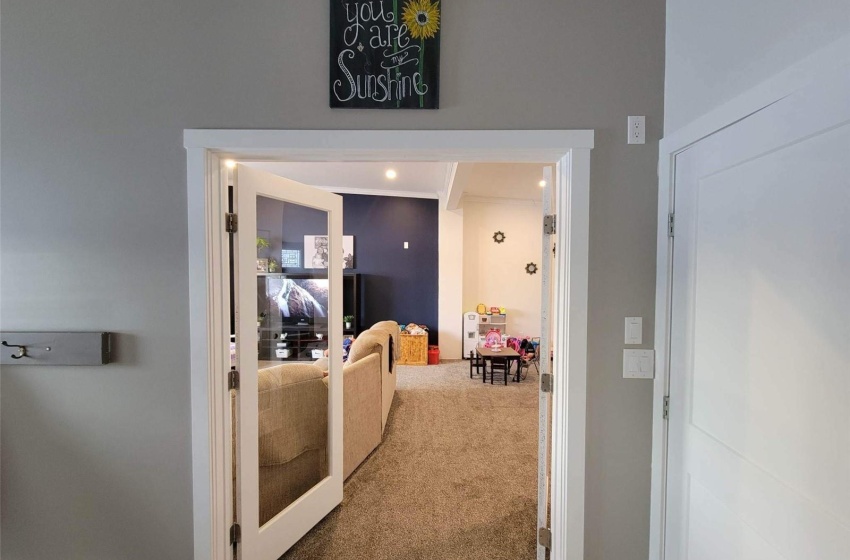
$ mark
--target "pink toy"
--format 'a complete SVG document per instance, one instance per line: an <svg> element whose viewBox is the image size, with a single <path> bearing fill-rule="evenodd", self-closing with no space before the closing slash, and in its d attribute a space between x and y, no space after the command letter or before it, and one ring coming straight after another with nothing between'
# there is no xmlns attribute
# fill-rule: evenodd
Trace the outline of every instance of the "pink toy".
<svg viewBox="0 0 850 560"><path fill-rule="evenodd" d="M497 348L501 347L501 334L500 329L492 328L485 337L485 342L484 346L487 348L491 348L495 347Z"/></svg>

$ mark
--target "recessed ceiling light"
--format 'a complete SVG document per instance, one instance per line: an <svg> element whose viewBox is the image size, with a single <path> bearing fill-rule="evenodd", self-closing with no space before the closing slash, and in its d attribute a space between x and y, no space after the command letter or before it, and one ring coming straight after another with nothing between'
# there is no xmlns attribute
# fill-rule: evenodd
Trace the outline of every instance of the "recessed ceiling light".
<svg viewBox="0 0 850 560"><path fill-rule="evenodd" d="M546 181L544 180L540 180L538 184L541 187L545 187L546 185Z"/></svg>
<svg viewBox="0 0 850 560"><path fill-rule="evenodd" d="M236 163L234 160L230 159L226 160L225 159L225 164L228 169L233 169L236 167Z"/></svg>
<svg viewBox="0 0 850 560"><path fill-rule="evenodd" d="M393 169L387 169L385 173L386 178L393 180L397 177L397 172Z"/></svg>

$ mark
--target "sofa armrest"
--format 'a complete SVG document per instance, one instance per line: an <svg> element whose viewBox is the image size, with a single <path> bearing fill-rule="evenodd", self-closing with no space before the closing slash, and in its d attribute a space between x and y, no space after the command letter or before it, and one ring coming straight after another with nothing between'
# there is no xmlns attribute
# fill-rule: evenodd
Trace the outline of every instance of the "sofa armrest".
<svg viewBox="0 0 850 560"><path fill-rule="evenodd" d="M382 434L381 411L381 359L379 354L375 353L352 364L348 364L343 368L344 420L343 446L344 450L343 464L344 478L348 477L371 452L380 444Z"/></svg>
<svg viewBox="0 0 850 560"><path fill-rule="evenodd" d="M400 356L400 329L398 324L394 321L381 321L372 326L370 330L378 330L387 333L392 339L392 360L393 362L397 361ZM392 369L394 372L394 367Z"/></svg>

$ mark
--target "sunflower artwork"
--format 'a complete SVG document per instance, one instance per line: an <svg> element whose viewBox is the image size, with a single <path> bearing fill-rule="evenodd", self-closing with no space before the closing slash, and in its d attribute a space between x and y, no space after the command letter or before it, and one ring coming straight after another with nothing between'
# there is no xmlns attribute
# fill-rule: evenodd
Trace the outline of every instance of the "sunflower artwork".
<svg viewBox="0 0 850 560"><path fill-rule="evenodd" d="M330 51L330 107L337 108L437 109L439 104L439 81L441 6L440 0L331 0Z"/></svg>

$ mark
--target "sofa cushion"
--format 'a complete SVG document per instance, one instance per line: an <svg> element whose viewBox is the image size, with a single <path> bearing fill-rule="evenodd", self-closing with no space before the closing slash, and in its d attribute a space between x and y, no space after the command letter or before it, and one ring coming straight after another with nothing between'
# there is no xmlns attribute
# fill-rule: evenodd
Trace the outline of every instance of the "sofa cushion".
<svg viewBox="0 0 850 560"><path fill-rule="evenodd" d="M289 363L259 370L257 403L258 411L259 459L261 466L287 463L309 449L321 450L324 456L327 443L327 391L322 382L322 370L309 363Z"/></svg>
<svg viewBox="0 0 850 560"><path fill-rule="evenodd" d="M351 346L348 359L348 363L352 364L365 357L373 353L381 351L381 347L387 335L379 332L369 330L359 335Z"/></svg>
<svg viewBox="0 0 850 560"><path fill-rule="evenodd" d="M329 357L324 357L315 361L313 365L314 365L323 371L325 375L329 370Z"/></svg>

